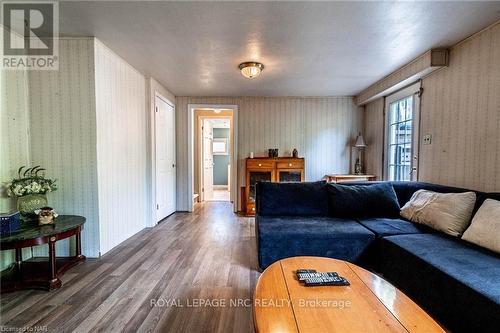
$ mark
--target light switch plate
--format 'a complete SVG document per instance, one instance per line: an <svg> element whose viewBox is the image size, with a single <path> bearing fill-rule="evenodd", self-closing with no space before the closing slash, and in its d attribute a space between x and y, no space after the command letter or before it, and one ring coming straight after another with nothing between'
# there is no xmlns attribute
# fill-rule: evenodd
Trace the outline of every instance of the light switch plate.
<svg viewBox="0 0 500 333"><path fill-rule="evenodd" d="M424 135L423 140L424 145L430 145L432 142L432 135L428 134L429 135Z"/></svg>

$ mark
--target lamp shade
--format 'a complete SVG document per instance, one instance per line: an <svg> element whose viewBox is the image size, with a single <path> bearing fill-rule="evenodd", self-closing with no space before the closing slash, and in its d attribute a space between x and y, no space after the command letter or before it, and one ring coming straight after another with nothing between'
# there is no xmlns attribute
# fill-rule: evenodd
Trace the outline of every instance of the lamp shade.
<svg viewBox="0 0 500 333"><path fill-rule="evenodd" d="M363 137L360 132L359 135L358 135L355 143L355 147L359 148L363 148L367 146L366 145Z"/></svg>

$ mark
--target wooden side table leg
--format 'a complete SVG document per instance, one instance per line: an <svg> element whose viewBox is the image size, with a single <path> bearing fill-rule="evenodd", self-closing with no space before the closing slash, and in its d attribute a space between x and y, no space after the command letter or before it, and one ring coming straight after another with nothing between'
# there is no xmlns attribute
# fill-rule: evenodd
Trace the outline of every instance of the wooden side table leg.
<svg viewBox="0 0 500 333"><path fill-rule="evenodd" d="M83 258L83 257L81 253L81 231L79 231L75 234L76 246L76 257L79 258Z"/></svg>
<svg viewBox="0 0 500 333"><path fill-rule="evenodd" d="M61 287L62 283L57 276L56 258L55 247L56 239L57 238L53 237L49 240L48 246L49 244L49 290L56 289Z"/></svg>
<svg viewBox="0 0 500 333"><path fill-rule="evenodd" d="M22 249L20 248L16 248L15 251L15 255L17 268L20 272L21 269L22 261Z"/></svg>
<svg viewBox="0 0 500 333"><path fill-rule="evenodd" d="M75 235L76 247L76 254L75 259L76 257L76 262L85 261L86 259L86 258L83 254L82 256L81 243L81 228L79 228Z"/></svg>

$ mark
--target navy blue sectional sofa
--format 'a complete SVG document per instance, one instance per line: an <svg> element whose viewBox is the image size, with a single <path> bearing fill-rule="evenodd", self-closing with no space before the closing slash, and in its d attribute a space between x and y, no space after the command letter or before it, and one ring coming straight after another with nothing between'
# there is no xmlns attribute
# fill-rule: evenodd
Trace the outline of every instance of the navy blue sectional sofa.
<svg viewBox="0 0 500 333"><path fill-rule="evenodd" d="M255 222L259 265L263 270L275 261L292 256L320 256L345 260L356 263L379 274L403 291L452 332L500 332L500 256L495 253L423 226L412 223L397 216L399 208L407 202L416 190L425 189L444 193L469 191L464 189L420 182L384 182L352 183L348 185L375 186L372 194L368 191L367 199L359 200L354 204L346 199L344 208L342 201L331 199L338 194L332 191L332 186L323 182L309 183L257 183ZM477 198L474 214L486 198L500 200L500 193L490 193L476 192ZM391 206L389 196L396 194L397 207Z"/></svg>

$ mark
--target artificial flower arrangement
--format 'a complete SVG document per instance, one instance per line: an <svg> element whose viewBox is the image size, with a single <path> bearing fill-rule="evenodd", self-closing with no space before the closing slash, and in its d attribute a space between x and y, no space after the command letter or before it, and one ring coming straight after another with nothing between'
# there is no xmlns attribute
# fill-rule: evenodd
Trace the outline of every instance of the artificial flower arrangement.
<svg viewBox="0 0 500 333"><path fill-rule="evenodd" d="M18 169L18 178L13 179L7 186L7 195L11 197L21 197L33 194L45 194L57 190L56 179L46 178L44 173L45 169L38 166L25 169L27 166L23 166Z"/></svg>

